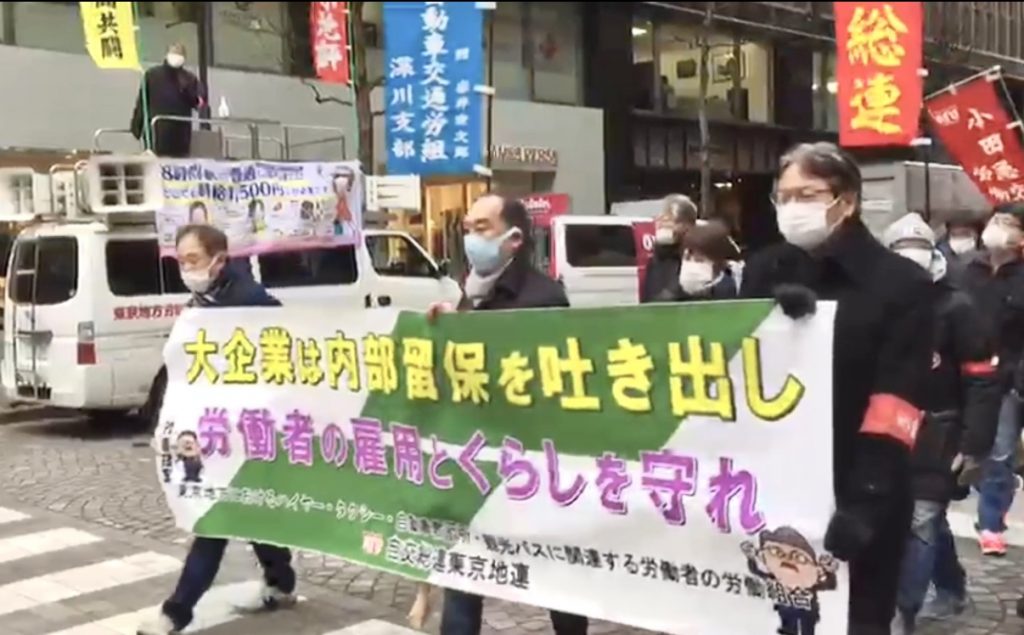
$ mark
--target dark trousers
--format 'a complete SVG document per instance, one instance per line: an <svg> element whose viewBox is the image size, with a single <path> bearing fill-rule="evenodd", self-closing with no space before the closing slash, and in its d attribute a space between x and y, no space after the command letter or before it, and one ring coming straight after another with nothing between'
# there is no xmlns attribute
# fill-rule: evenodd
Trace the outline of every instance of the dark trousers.
<svg viewBox="0 0 1024 635"><path fill-rule="evenodd" d="M440 635L479 635L482 625L483 597L450 589L446 589L444 593L444 601L440 631ZM553 629L556 635L586 635L588 628L588 618L552 610L550 613Z"/></svg>
<svg viewBox="0 0 1024 635"><path fill-rule="evenodd" d="M182 630L193 620L193 610L200 599L211 586L218 572L228 540L214 538L196 537L193 541L186 559L180 578L173 594L163 605L163 613L169 617L177 630ZM296 583L295 573L290 564L291 554L288 549L257 543L252 543L255 554L263 570L264 579L267 585L285 593L290 593L294 591Z"/></svg>
<svg viewBox="0 0 1024 635"><path fill-rule="evenodd" d="M816 628L819 617L814 611L792 607L782 606L777 606L776 610L780 618L781 623L778 633L782 633L786 635L815 635Z"/></svg>
<svg viewBox="0 0 1024 635"><path fill-rule="evenodd" d="M849 563L850 583L849 614L849 635L888 635L895 612L900 578L900 570L910 528L913 506L913 501L909 495L894 503L886 520L878 530L878 534L869 546L856 558Z"/></svg>

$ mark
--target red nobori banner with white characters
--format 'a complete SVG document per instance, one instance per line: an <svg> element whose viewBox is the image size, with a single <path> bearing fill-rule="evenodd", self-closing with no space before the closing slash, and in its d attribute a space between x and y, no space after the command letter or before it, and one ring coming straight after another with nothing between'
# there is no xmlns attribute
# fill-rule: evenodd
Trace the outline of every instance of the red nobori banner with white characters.
<svg viewBox="0 0 1024 635"><path fill-rule="evenodd" d="M933 129L949 153L958 161L980 190L993 205L1024 200L1024 152L1018 131L1019 123L1009 116L999 98L995 84L999 80L998 73L992 72L927 98L926 107Z"/></svg>
<svg viewBox="0 0 1024 635"><path fill-rule="evenodd" d="M312 52L317 77L323 81L335 83L349 83L351 79L348 34L348 2L310 2L310 17Z"/></svg>
<svg viewBox="0 0 1024 635"><path fill-rule="evenodd" d="M923 19L922 2L834 2L837 54L838 105L840 120L840 144L847 147L909 145L917 136L923 89L922 79L919 72L922 67Z"/></svg>

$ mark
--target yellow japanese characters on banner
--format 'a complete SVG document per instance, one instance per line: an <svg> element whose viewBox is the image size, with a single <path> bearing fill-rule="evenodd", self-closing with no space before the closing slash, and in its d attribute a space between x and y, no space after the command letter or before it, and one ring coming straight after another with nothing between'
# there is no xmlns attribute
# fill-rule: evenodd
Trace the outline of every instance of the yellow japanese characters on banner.
<svg viewBox="0 0 1024 635"><path fill-rule="evenodd" d="M141 69L136 41L135 25L132 2L79 2L84 31L87 51L98 67L102 69Z"/></svg>

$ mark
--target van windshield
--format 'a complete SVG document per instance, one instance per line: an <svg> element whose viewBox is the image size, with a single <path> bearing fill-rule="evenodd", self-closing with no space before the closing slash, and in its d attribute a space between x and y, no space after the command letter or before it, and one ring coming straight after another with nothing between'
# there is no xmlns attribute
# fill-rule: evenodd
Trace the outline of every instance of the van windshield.
<svg viewBox="0 0 1024 635"><path fill-rule="evenodd" d="M610 267L637 267L635 240L633 228L628 225L600 225L568 224L565 228L566 258L570 266L577 268Z"/></svg>
<svg viewBox="0 0 1024 635"><path fill-rule="evenodd" d="M74 297L77 292L78 264L78 252L77 239L73 237L61 236L18 240L15 244L12 262L14 270L10 272L12 283L9 287L10 299L16 303L24 303L40 305L50 305L62 303Z"/></svg>

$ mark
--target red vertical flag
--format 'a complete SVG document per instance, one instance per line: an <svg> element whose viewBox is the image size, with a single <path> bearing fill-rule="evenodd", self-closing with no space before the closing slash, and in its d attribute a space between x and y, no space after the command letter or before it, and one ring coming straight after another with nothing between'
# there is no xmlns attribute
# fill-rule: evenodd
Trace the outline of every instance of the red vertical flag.
<svg viewBox="0 0 1024 635"><path fill-rule="evenodd" d="M317 76L323 81L346 84L350 82L350 55L348 37L348 2L310 2L310 13L312 55Z"/></svg>
<svg viewBox="0 0 1024 635"><path fill-rule="evenodd" d="M908 145L918 136L918 125L923 96L923 82L919 72L923 65L923 11L921 2L834 2L837 55L838 104L840 124L840 144L847 147Z"/></svg>
<svg viewBox="0 0 1024 635"><path fill-rule="evenodd" d="M1024 152L1017 129L1021 125L1007 113L1000 100L995 84L999 79L998 73L993 71L961 85L949 88L929 98L926 103L928 115L933 124L932 128L950 154L957 160L979 189L993 205L1024 200Z"/></svg>

